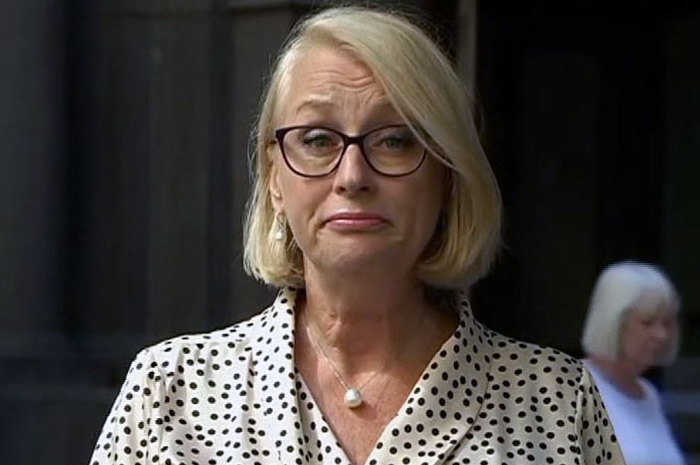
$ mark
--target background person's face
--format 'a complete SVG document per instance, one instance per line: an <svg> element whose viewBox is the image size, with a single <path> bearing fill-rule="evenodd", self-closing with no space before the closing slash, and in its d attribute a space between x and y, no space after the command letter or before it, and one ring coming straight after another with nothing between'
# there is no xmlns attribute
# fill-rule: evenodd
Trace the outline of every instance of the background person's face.
<svg viewBox="0 0 700 465"><path fill-rule="evenodd" d="M271 195L277 209L285 214L296 241L304 255L307 274L312 268L316 273L339 272L346 273L379 271L395 278L411 274L417 261L433 234L441 209L443 182L446 168L429 155L417 172L401 177L385 177L372 170L355 144L347 150L337 170L326 177L311 179L294 174L284 163L276 145L272 147ZM325 126L353 136L381 126L405 123L389 102L383 89L366 66L345 52L323 46L310 51L297 64L284 95L284 108L277 127L300 125Z"/></svg>
<svg viewBox="0 0 700 465"><path fill-rule="evenodd" d="M639 366L641 370L660 365L668 351L677 331L677 315L667 308L663 299L659 296L648 294L639 300L626 316L622 329L622 355Z"/></svg>

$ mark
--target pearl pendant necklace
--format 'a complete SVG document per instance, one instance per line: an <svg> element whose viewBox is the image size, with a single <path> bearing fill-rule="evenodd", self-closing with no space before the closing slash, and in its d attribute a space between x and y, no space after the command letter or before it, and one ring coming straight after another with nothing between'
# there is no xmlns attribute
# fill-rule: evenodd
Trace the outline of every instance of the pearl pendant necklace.
<svg viewBox="0 0 700 465"><path fill-rule="evenodd" d="M350 387L345 381L327 355L322 347L317 341L313 331L305 313L304 314L305 325L308 337L315 351L320 354L345 390L344 401L345 406L351 409L359 408L364 402L362 395L362 389L381 371L387 368L388 363L380 370L375 371L373 374L358 387Z"/></svg>
<svg viewBox="0 0 700 465"><path fill-rule="evenodd" d="M347 389L344 397L344 401L345 405L349 408L356 408L360 406L363 402L362 395L360 390L355 388Z"/></svg>

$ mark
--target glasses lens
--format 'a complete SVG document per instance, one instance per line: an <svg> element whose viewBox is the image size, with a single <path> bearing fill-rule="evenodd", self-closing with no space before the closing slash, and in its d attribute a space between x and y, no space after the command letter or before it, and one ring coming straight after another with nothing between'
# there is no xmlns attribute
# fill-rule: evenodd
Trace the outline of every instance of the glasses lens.
<svg viewBox="0 0 700 465"><path fill-rule="evenodd" d="M305 127L292 129L285 134L283 142L284 146L284 154L291 168L304 175L314 176L329 173L334 167L336 161L343 149L343 141L341 136L336 132L323 128L311 128Z"/></svg>
<svg viewBox="0 0 700 465"><path fill-rule="evenodd" d="M377 129L367 134L364 146L366 155L375 170L388 175L402 175L413 171L421 164L425 151L424 146L407 126L391 126Z"/></svg>

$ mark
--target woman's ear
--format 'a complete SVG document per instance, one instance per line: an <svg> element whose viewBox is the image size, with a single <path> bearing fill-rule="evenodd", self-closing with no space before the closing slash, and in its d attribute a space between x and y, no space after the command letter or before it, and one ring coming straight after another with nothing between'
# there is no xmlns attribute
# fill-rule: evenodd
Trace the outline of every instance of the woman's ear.
<svg viewBox="0 0 700 465"><path fill-rule="evenodd" d="M279 171L277 167L277 164L272 161L272 154L268 153L270 162L269 187L269 191L272 203L276 211L282 211L283 198L280 184L279 179Z"/></svg>

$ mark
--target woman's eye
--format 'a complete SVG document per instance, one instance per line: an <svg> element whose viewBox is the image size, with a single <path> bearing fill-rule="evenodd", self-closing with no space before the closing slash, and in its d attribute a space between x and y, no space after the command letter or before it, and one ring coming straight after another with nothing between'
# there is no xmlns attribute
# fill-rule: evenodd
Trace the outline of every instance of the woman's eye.
<svg viewBox="0 0 700 465"><path fill-rule="evenodd" d="M403 150L414 146L416 142L415 137L410 133L403 132L399 132L387 134L378 139L375 145L376 146L383 149L396 150Z"/></svg>
<svg viewBox="0 0 700 465"><path fill-rule="evenodd" d="M311 147L326 147L332 144L331 139L328 135L322 134L316 134L314 135L308 135L304 137L303 141L304 145Z"/></svg>
<svg viewBox="0 0 700 465"><path fill-rule="evenodd" d="M407 143L406 139L398 136L395 136L391 137L387 137L383 142L384 145L389 148L400 148L404 147Z"/></svg>

